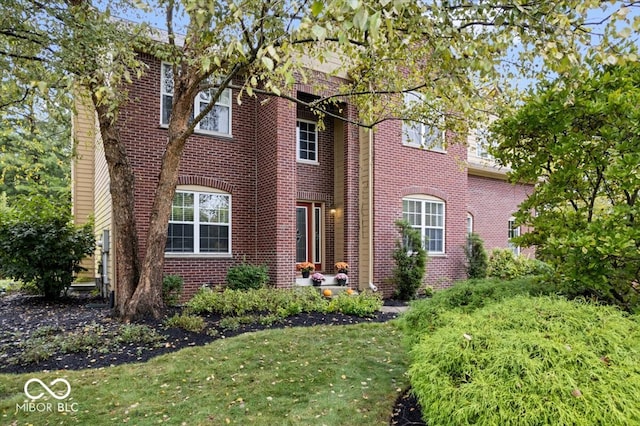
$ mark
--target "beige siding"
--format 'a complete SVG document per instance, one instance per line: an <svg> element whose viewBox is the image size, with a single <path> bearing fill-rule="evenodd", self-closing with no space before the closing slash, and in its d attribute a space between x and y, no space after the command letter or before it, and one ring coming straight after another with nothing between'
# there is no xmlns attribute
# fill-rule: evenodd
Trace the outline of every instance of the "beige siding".
<svg viewBox="0 0 640 426"><path fill-rule="evenodd" d="M345 249L344 241L345 237L344 221L345 179L344 136L344 122L337 119L334 122L334 206L335 211L334 216L334 259L344 259Z"/></svg>
<svg viewBox="0 0 640 426"><path fill-rule="evenodd" d="M373 204L372 183L373 185L372 157L371 152L373 148L371 139L373 136L372 131L362 128L359 133L360 145L360 157L359 162L360 166L359 181L359 218L360 222L359 259L360 266L359 285L359 289L367 289L369 284L373 279Z"/></svg>
<svg viewBox="0 0 640 426"><path fill-rule="evenodd" d="M478 145L475 131L472 130L469 134L467 141L467 154L468 170L469 174L501 179L506 179L506 174L510 169L506 167L499 167L491 157L482 157L478 156Z"/></svg>
<svg viewBox="0 0 640 426"><path fill-rule="evenodd" d="M87 100L78 96L76 103L76 112L72 119L72 140L75 150L75 154L72 164L72 211L75 223L79 225L86 224L93 214L94 198L94 181L93 177L94 165L94 155L93 151L95 123L93 109L87 106ZM82 277L91 279L96 275L94 258L86 258L81 265L88 270L80 275Z"/></svg>
<svg viewBox="0 0 640 426"><path fill-rule="evenodd" d="M95 195L94 208L96 238L101 239L104 231L108 230L110 234L111 245L109 256L109 263L107 266L107 272L111 282L111 287L113 290L115 284L114 263L115 256L114 233L112 225L112 203L110 191L110 179L107 164L105 158L104 149L97 125L95 131L96 136L95 140L94 159L95 167L94 186L93 190ZM97 259L96 263L101 260Z"/></svg>

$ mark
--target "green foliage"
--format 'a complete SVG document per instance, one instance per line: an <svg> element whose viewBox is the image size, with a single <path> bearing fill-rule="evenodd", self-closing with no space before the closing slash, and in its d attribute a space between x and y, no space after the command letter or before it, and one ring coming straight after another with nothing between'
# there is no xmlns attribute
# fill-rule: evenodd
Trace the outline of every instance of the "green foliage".
<svg viewBox="0 0 640 426"><path fill-rule="evenodd" d="M41 197L34 197L30 199L25 198L14 208L0 210L0 275L25 282L33 282L41 293L48 298L56 298L71 285L75 274L83 270L79 263L84 257L93 253L95 242L91 222L82 227L75 227L71 222L71 216L69 211L48 201Z"/></svg>
<svg viewBox="0 0 640 426"><path fill-rule="evenodd" d="M242 264L229 268L226 278L227 286L229 289L236 290L241 290L258 289L263 287L269 282L268 267L265 265L253 265L243 262Z"/></svg>
<svg viewBox="0 0 640 426"><path fill-rule="evenodd" d="M497 248L492 250L488 263L487 274L490 277L505 279L512 279L532 275L547 275L551 273L552 269L542 261L515 255L510 249L499 249Z"/></svg>
<svg viewBox="0 0 640 426"><path fill-rule="evenodd" d="M640 281L640 228L637 223L640 212L640 136L637 129L640 113L636 107L640 101L640 66L635 62L622 66L595 66L591 69L564 76L553 82L540 85L538 93L532 95L521 109L510 115L506 114L496 124L494 130L501 140L500 145L492 154L503 164L509 164L512 170L510 177L512 181L536 182L534 191L520 207L518 221L536 230L519 237L519 244L536 246L536 254L554 267L556 280L577 294L587 294L633 311L640 303L634 284Z"/></svg>
<svg viewBox="0 0 640 426"><path fill-rule="evenodd" d="M630 318L614 307L598 306L551 297L520 296L497 304L493 304L470 314L452 310L442 314L442 321L447 324L424 337L412 350L409 374L413 390L421 404L424 418L429 424L448 425L474 424L493 425L552 425L561 424L584 425L619 425L640 423L640 410L636 402L640 396L640 366L637 361L640 345L640 329L636 318Z"/></svg>
<svg viewBox="0 0 640 426"><path fill-rule="evenodd" d="M266 314L262 316L268 318L274 317L283 318L305 312L338 312L351 315L364 316L370 316L379 310L382 305L382 301L379 295L367 292L356 295L348 295L344 292L330 299L324 298L316 288L303 287L292 289L265 288L245 291L225 289L222 293L203 288L186 304L188 312L197 314L208 313L215 313L230 317L240 317L255 313Z"/></svg>
<svg viewBox="0 0 640 426"><path fill-rule="evenodd" d="M396 246L393 252L393 258L395 263L392 280L395 286L394 297L403 300L411 300L415 298L418 290L422 285L426 270L427 254L423 246L423 242L419 231L411 227L407 221L400 220L395 223L401 235L401 239L396 241Z"/></svg>
<svg viewBox="0 0 640 426"><path fill-rule="evenodd" d="M176 306L180 299L184 285L184 281L182 277L178 275L166 275L163 277L162 290L162 298L166 306Z"/></svg>
<svg viewBox="0 0 640 426"><path fill-rule="evenodd" d="M554 286L541 282L538 278L528 277L509 281L496 279L474 280L462 281L447 289L435 292L432 298L419 300L412 303L411 309L402 316L399 321L409 347L420 340L422 336L430 333L443 326L447 325L442 316L449 311L459 311L465 313L470 313L482 307L520 295L528 295L535 296L553 294L555 290Z"/></svg>
<svg viewBox="0 0 640 426"><path fill-rule="evenodd" d="M156 343L160 342L163 338L152 328L143 324L127 324L120 326L117 334L114 340L118 343L125 344L130 344L139 343L143 344Z"/></svg>
<svg viewBox="0 0 640 426"><path fill-rule="evenodd" d="M168 327L181 328L188 331L195 332L200 332L204 329L205 325L204 318L200 316L183 313L184 314L177 314L173 316L166 321L166 324Z"/></svg>
<svg viewBox="0 0 640 426"><path fill-rule="evenodd" d="M378 312L379 312L383 304L381 296L377 293L364 292L350 295L345 292L342 292L331 299L329 303L328 312L340 312L344 314L354 315L362 317L372 316Z"/></svg>
<svg viewBox="0 0 640 426"><path fill-rule="evenodd" d="M467 243L464 248L467 261L467 274L469 278L476 279L484 278L487 276L488 262L488 257L485 249L484 248L483 241L479 235L475 233L471 233L467 239Z"/></svg>
<svg viewBox="0 0 640 426"><path fill-rule="evenodd" d="M25 364L42 361L58 354L85 352L89 354L104 354L112 351L120 344L158 344L163 338L153 329L146 325L130 324L122 325L114 330L107 330L102 324L92 323L77 331L67 332L58 326L44 326L37 329L21 343L21 353L17 356L8 359L9 363Z"/></svg>

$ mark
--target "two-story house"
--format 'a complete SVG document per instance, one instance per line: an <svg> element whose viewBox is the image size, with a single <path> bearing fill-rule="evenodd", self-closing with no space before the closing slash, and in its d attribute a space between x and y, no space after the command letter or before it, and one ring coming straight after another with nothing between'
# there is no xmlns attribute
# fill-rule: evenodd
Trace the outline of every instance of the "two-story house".
<svg viewBox="0 0 640 426"><path fill-rule="evenodd" d="M283 98L244 98L240 106L234 100L237 95L229 89L188 140L181 164L179 179L168 229L164 273L183 276L187 298L204 284L223 285L228 268L242 261L268 265L272 284L282 288L305 283L296 271L297 262L312 261L318 271L334 274L334 262L349 262L349 286L365 290L372 282L387 296L392 296L392 253L398 234L394 222L403 217L424 234L429 254L427 283L440 288L465 277L464 243L471 229L483 236L486 248L509 247L509 238L518 232L511 221L519 203L525 198L528 188L507 183L503 172L492 165L482 144L471 138L468 144L447 145L443 131L418 124L387 121L370 131L338 118L325 118L321 127L314 113ZM120 115L121 131L136 178L136 213L141 249L144 254L150 206L161 164L172 97L171 68L151 56L141 55L148 67L147 74L130 87L130 100ZM80 223L93 213L97 238L112 229L108 174L92 109L80 105L72 126L78 153L74 166L73 177L74 215ZM96 261L106 262L102 272L111 281L119 279L112 274L119 255L111 250L108 257L96 256ZM297 84L297 97L309 99L322 95L310 84ZM356 119L358 113L354 105L342 104L339 112L345 118ZM195 112L209 101L204 93L195 99Z"/></svg>

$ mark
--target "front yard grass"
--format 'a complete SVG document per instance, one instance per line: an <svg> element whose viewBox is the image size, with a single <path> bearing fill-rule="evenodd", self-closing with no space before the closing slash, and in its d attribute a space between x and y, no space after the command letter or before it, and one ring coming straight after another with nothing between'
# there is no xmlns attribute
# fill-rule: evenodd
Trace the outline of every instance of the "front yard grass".
<svg viewBox="0 0 640 426"><path fill-rule="evenodd" d="M93 370L45 372L15 375L0 375L0 424L87 424L96 425L131 424L214 425L237 424L268 425L376 425L388 424L394 402L401 390L408 386L406 356L400 345L399 332L392 322L337 327L325 326L279 329L244 334L233 338L217 340L205 346L190 348L156 358L148 362ZM25 412L24 403L29 401L24 392L24 385L30 378L37 378L48 384L57 378L65 378L71 385L70 397L60 402L47 394L36 402L43 404L41 412ZM43 391L37 384L33 384L32 395ZM67 412L59 412L57 408L65 408ZM55 392L61 385L52 386ZM52 410L46 411L49 402Z"/></svg>

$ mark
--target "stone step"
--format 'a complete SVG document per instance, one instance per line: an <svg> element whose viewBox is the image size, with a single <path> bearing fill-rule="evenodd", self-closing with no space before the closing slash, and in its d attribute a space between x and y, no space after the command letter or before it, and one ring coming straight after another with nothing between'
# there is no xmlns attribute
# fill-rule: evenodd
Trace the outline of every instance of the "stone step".
<svg viewBox="0 0 640 426"><path fill-rule="evenodd" d="M322 286L337 286L337 281L334 274L323 274L325 278L323 282ZM308 278L296 277L296 285L301 286L309 286L313 285L312 281L310 277ZM349 279L347 279L347 284L345 288L349 287Z"/></svg>

